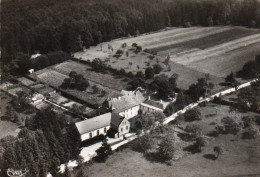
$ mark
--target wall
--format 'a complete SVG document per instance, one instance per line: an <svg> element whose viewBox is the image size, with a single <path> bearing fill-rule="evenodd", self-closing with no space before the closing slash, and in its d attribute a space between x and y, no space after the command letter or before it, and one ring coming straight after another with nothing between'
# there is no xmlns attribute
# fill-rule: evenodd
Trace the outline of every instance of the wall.
<svg viewBox="0 0 260 177"><path fill-rule="evenodd" d="M118 128L119 136L123 136L123 135L128 133L130 129L130 122L126 120L123 120L119 126Z"/></svg>
<svg viewBox="0 0 260 177"><path fill-rule="evenodd" d="M99 135L104 134L102 135L106 135L107 131L109 130L110 126L106 126L106 127L101 128L87 133L81 135L81 140L83 141L87 140L91 138L93 138L97 136L98 136L97 131L98 130L99 130ZM90 137L90 133L92 133L92 137ZM106 132L105 133L104 128L106 128Z"/></svg>
<svg viewBox="0 0 260 177"><path fill-rule="evenodd" d="M162 111L163 113L163 110L152 106L148 105L142 103L140 106L140 110L144 111L143 112L143 113L153 111Z"/></svg>
<svg viewBox="0 0 260 177"><path fill-rule="evenodd" d="M139 112L140 107L138 104L137 106L130 108L129 109L124 111L125 112L121 112L118 114L124 117L127 119L129 119L137 115L138 115L138 110Z"/></svg>

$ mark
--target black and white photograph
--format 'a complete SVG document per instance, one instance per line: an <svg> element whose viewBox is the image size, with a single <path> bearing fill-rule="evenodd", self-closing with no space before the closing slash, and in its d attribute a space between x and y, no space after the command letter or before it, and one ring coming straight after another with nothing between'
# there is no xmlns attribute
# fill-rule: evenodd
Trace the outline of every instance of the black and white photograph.
<svg viewBox="0 0 260 177"><path fill-rule="evenodd" d="M0 42L0 177L260 177L260 0L0 0Z"/></svg>

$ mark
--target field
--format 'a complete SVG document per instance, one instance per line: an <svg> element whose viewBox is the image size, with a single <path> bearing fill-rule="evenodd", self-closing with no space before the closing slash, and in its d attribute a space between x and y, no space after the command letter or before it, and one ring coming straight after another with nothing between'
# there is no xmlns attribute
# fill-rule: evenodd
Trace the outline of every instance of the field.
<svg viewBox="0 0 260 177"><path fill-rule="evenodd" d="M130 80L123 78L117 78L111 74L98 73L91 70L92 68L89 66L84 64L78 63L74 61L67 61L60 64L53 66L51 69L60 73L67 75L72 71L76 71L78 74L82 74L84 77L90 81L95 82L103 86L114 89L115 90L119 90L126 89L128 86L128 81Z"/></svg>
<svg viewBox="0 0 260 177"><path fill-rule="evenodd" d="M109 95L110 96L118 95L120 90L128 88L128 80L123 77L118 78L108 73L99 73L92 71L90 66L73 61L67 61L44 69L43 69L31 74L30 77L55 88L59 88L62 83L63 83L64 79L69 77L69 73L72 71L76 71L78 74L82 74L89 82L90 86L84 91L79 91L75 89L60 89L63 91L72 96L89 104L93 106L101 105Z"/></svg>
<svg viewBox="0 0 260 177"><path fill-rule="evenodd" d="M203 77L207 73L211 74L211 79L216 85L224 80L224 77L232 71L235 72L239 71L246 62L253 59L260 51L260 29L250 29L242 27L223 26L221 27L202 27L180 28L171 28L154 33L141 35L137 37L118 39L107 42L91 47L83 52L78 52L74 54L74 57L82 60L92 60L98 57L105 61L106 64L118 69L122 68L129 72L130 71L134 73L138 71L143 71L148 67L158 63L165 67L164 73L168 75L175 73L179 74L179 79L177 83L180 88L186 89L190 84L195 82L198 78ZM144 49L151 49L157 52L157 55L153 59L149 59L150 54L143 52L136 54L131 50L132 43L136 43ZM171 71L167 70L168 66L164 66L163 62L168 55L170 56ZM112 55L119 49L124 50L124 54L118 59ZM112 46L114 50L112 51L108 49L108 44ZM121 44L126 43L127 47L122 49ZM128 57L126 54L128 52Z"/></svg>
<svg viewBox="0 0 260 177"><path fill-rule="evenodd" d="M105 163L95 163L91 165L87 165L82 168L88 177L97 177L101 176L114 177L127 176L132 177L136 176L153 177L200 177L229 177L234 176L239 177L260 176L260 171L259 167L260 163L260 137L254 140L241 139L241 132L236 135L220 135L219 137L213 138L208 142L206 146L202 148L202 152L194 154L190 152L186 153L181 159L176 161L171 165L154 161L146 157L141 153L137 152L132 149L130 144L114 153ZM194 124L198 124L202 129L204 135L212 131L222 118L229 115L229 106L210 104L208 106L200 108L203 116L203 120L192 122ZM219 144L222 144L225 152L216 159L212 158L213 154L213 147ZM241 116L250 116L260 118L259 114L249 112L247 113L241 113ZM180 125L185 126L190 123L184 122ZM260 128L259 123L256 127ZM73 173L76 174L77 170Z"/></svg>

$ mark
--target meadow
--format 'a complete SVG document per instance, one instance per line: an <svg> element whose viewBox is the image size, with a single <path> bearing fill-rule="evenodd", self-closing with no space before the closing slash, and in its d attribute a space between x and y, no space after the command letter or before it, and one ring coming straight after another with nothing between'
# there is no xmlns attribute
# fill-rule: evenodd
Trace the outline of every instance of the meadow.
<svg viewBox="0 0 260 177"><path fill-rule="evenodd" d="M227 26L220 26L218 27L202 27L180 28L170 28L153 33L145 34L135 37L124 38L113 40L109 42L105 42L96 46L91 47L82 52L78 52L74 54L74 57L81 60L92 60L95 58L101 58L105 63L113 68L120 69L122 68L129 72L145 71L146 68L152 66L157 63L167 68L163 63L168 55L170 56L170 60L169 64L172 69L164 69L163 73L170 76L175 73L179 75L179 79L177 81L178 86L183 89L187 89L189 85L197 81L198 78L203 77L208 73L209 73L213 82L217 85L225 80L223 79L231 72L238 72L248 60L253 60L256 54L259 54L260 48L260 30L241 27ZM150 58L151 54L145 52L141 52L137 54L132 50L131 43L136 43L144 49L149 49L157 52L153 59ZM124 54L121 57L117 58L112 55L119 49L124 50ZM127 44L126 48L122 49L121 45L125 43ZM112 46L114 50L112 51L108 49L108 45Z"/></svg>
<svg viewBox="0 0 260 177"><path fill-rule="evenodd" d="M85 175L92 177L106 176L110 177L131 176L158 177L158 176L167 177L198 177L241 176L245 177L254 176L260 176L260 171L259 166L260 162L259 158L260 148L260 136L256 139L242 139L241 136L243 130L236 135L230 134L222 134L217 137L209 137L206 146L202 147L202 151L198 153L194 153L184 150L182 158L173 161L171 165L156 161L141 153L136 151L131 143L121 148L108 158L107 162L90 164L81 167ZM203 117L201 121L187 122L181 122L180 126L186 127L189 124L194 124L199 125L202 130L202 134L206 135L214 129L216 125L218 125L223 117L230 115L230 110L229 106L218 105L214 104L209 104L205 107L199 107ZM224 152L216 160L214 157L213 147L220 144L223 145ZM249 116L259 118L259 114L250 112L246 113L241 113L241 116ZM73 173L73 177L74 177L78 170L77 168ZM256 127L260 127L259 122Z"/></svg>

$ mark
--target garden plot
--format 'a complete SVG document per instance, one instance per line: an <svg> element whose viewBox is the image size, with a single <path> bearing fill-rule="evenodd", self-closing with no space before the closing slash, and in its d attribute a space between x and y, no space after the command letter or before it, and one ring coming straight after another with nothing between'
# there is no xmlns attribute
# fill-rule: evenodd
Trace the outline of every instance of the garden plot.
<svg viewBox="0 0 260 177"><path fill-rule="evenodd" d="M126 78L122 76L122 78L116 78L116 76L113 76L112 73L103 73L92 71L92 68L89 66L84 64L78 63L74 61L67 61L60 64L53 66L52 69L56 71L65 75L70 75L68 74L72 71L76 71L79 74L83 75L83 77L84 77L90 81L94 82L103 86L106 87L119 91L128 87L128 82L130 81Z"/></svg>
<svg viewBox="0 0 260 177"><path fill-rule="evenodd" d="M52 70L48 69L44 69L45 71L43 73L37 74L36 79L42 82L52 86L56 88L58 88L63 82L65 78L68 78L68 76Z"/></svg>

